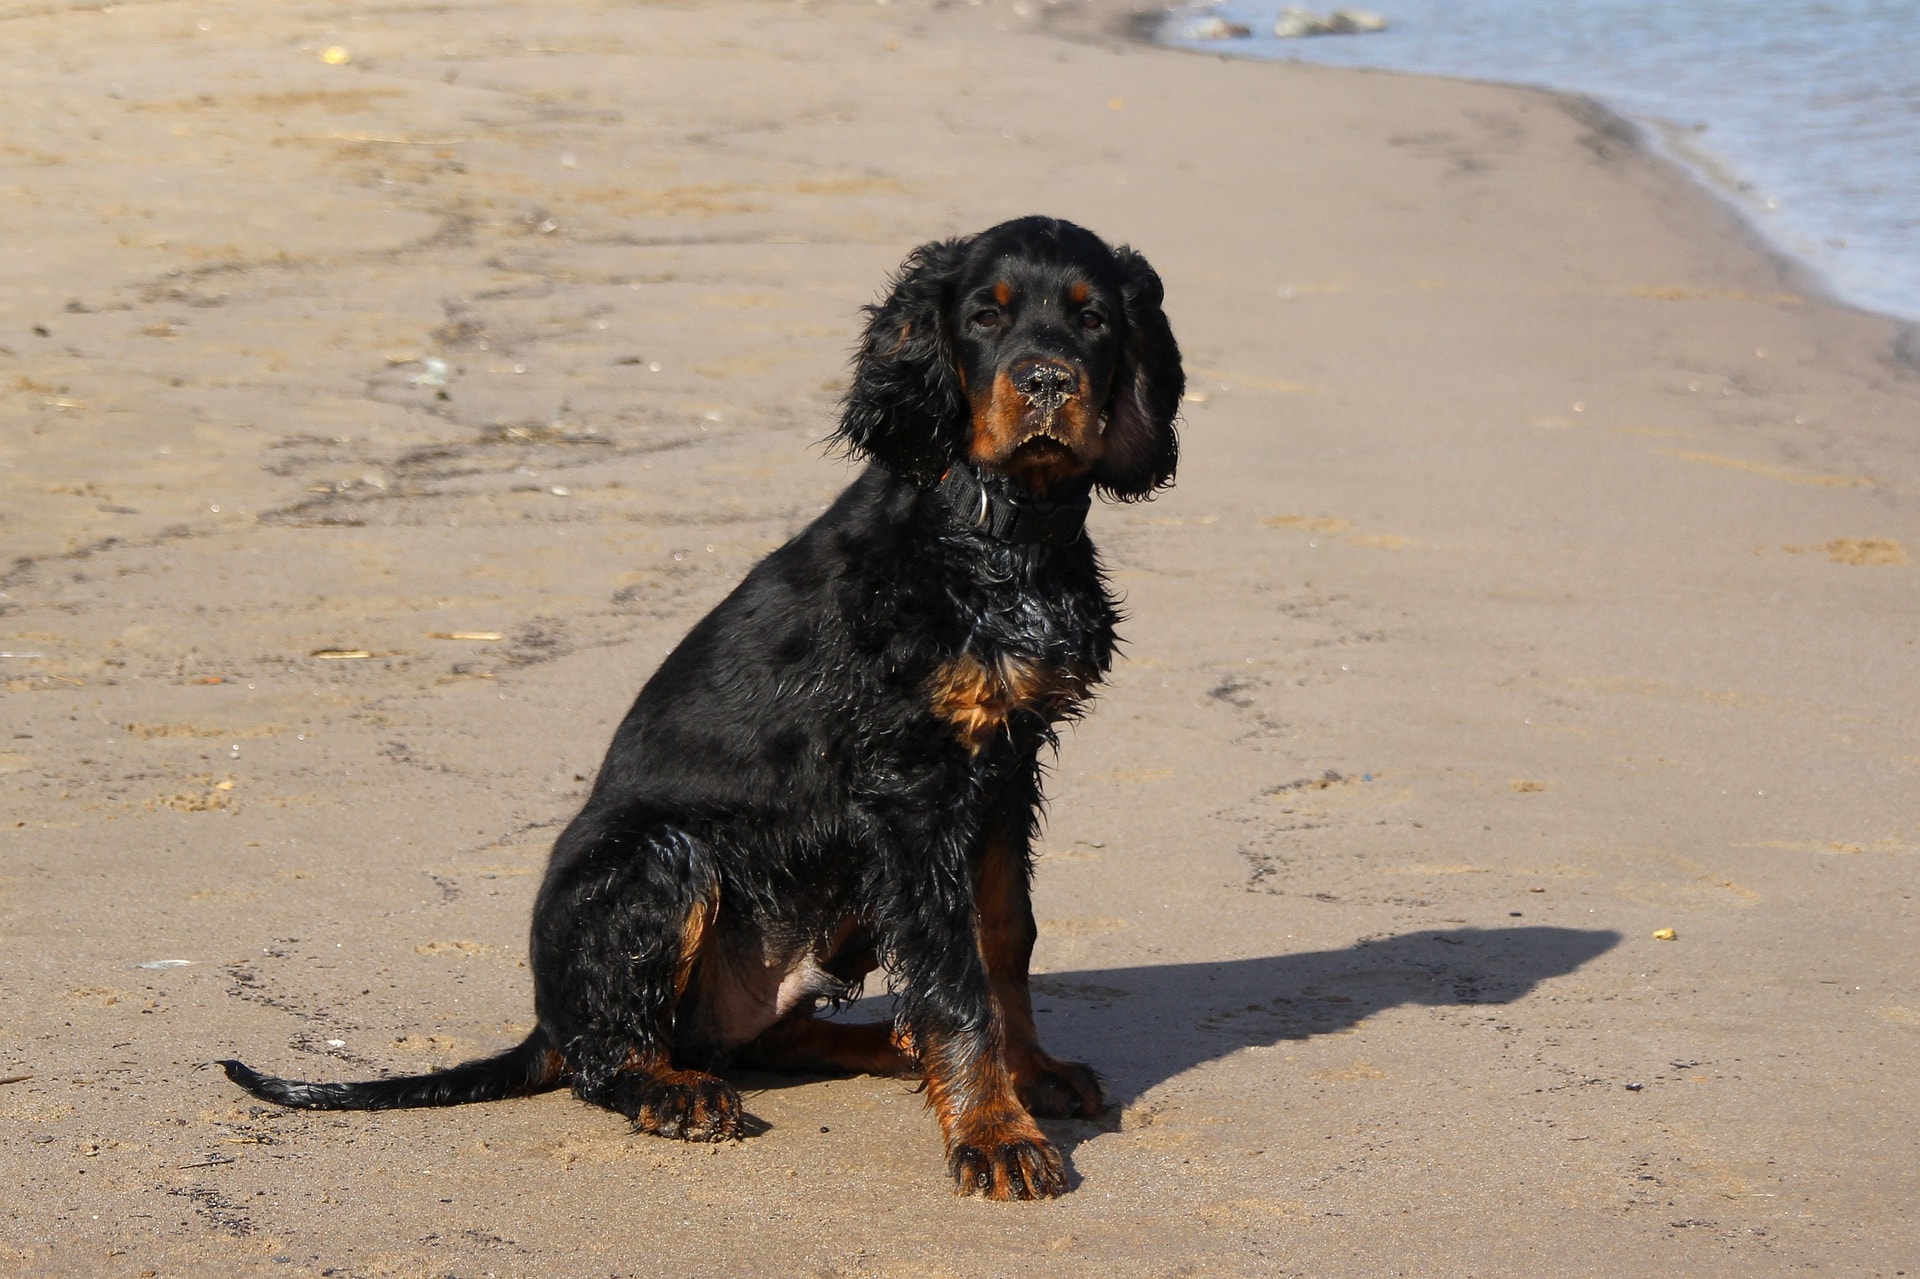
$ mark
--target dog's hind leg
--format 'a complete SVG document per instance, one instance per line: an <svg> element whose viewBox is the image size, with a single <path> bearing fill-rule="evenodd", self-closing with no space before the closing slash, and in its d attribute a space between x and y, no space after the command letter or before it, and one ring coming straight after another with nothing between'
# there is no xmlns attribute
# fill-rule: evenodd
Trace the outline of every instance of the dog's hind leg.
<svg viewBox="0 0 1920 1279"><path fill-rule="evenodd" d="M916 1060L902 1048L900 1033L890 1023L850 1023L820 1019L809 1009L792 1011L743 1048L735 1059L742 1065L781 1073L864 1074L910 1078L920 1073Z"/></svg>
<svg viewBox="0 0 1920 1279"><path fill-rule="evenodd" d="M745 1136L752 1125L737 1091L727 1081L704 1071L674 1068L658 1060L648 1062L637 1059L589 1091L575 1088L583 1098L627 1116L636 1130L689 1141L716 1142Z"/></svg>
<svg viewBox="0 0 1920 1279"><path fill-rule="evenodd" d="M919 1075L918 1063L905 1045L906 1036L891 1023L851 1022L820 1018L815 1014L819 995L849 998L879 963L871 926L851 915L835 928L830 937L786 972L774 997L774 1019L735 1052L734 1059L742 1065L780 1073L861 1074L911 1078Z"/></svg>
<svg viewBox="0 0 1920 1279"><path fill-rule="evenodd" d="M742 1135L746 1118L738 1092L715 1075L674 1067L671 1052L674 1012L711 933L719 902L718 874L697 842L672 828L585 812L563 833L536 906L531 955L538 1017L567 1060L574 1090L582 1099L622 1113L640 1130L693 1141L718 1141Z"/></svg>

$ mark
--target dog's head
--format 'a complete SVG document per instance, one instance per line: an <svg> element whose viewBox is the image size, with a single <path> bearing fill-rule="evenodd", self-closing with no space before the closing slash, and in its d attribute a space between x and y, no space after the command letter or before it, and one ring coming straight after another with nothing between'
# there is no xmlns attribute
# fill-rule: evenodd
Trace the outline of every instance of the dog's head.
<svg viewBox="0 0 1920 1279"><path fill-rule="evenodd" d="M1176 415L1185 384L1178 349L1162 310L1162 283L1145 259L1123 246L1116 250L1077 225L1051 218L1029 217L1001 224L973 237L925 244L908 255L884 302L870 308L837 439L849 448L923 484L933 484L957 459L968 459L982 474L1003 476L1039 497L1090 483L1113 499L1144 499L1171 481L1177 458Z"/></svg>

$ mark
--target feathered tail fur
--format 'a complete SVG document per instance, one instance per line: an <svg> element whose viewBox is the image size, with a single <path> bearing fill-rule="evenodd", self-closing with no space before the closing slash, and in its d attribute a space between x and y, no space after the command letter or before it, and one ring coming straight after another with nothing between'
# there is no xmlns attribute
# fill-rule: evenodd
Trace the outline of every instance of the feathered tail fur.
<svg viewBox="0 0 1920 1279"><path fill-rule="evenodd" d="M497 1055L422 1075L350 1083L312 1083L262 1075L236 1059L219 1062L231 1080L262 1100L293 1108L332 1110L376 1110L457 1105L505 1099L552 1090L563 1084L564 1060L541 1029L536 1029L522 1044Z"/></svg>

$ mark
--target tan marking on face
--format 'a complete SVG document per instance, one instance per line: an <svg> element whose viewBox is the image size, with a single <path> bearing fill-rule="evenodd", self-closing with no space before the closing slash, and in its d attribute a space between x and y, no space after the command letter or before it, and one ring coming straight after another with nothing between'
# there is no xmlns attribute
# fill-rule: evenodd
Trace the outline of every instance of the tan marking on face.
<svg viewBox="0 0 1920 1279"><path fill-rule="evenodd" d="M998 372L989 386L969 391L973 428L968 452L976 466L1009 474L1037 494L1046 494L1056 484L1083 475L1100 461L1106 451L1105 436L1100 427L1094 390L1082 369L1075 390L1041 420L1032 403L1015 388L1007 371ZM1064 449L1028 456L1015 454L1030 439L1043 434L1063 445Z"/></svg>
<svg viewBox="0 0 1920 1279"><path fill-rule="evenodd" d="M1054 485L1083 475L1100 461L1106 450L1105 436L1100 426L1092 388L1082 370L1075 390L1041 419L1032 403L1016 390L1007 372L998 373L989 387L970 392L973 428L968 455L978 467L1006 472L1036 494L1045 495ZM1059 450L1027 453L1017 452L1028 440L1043 434L1065 447Z"/></svg>
<svg viewBox="0 0 1920 1279"><path fill-rule="evenodd" d="M1013 295L1012 285L1005 281L999 281L993 286L992 294L997 304L1003 308L1010 305Z"/></svg>
<svg viewBox="0 0 1920 1279"><path fill-rule="evenodd" d="M1012 715L1024 711L1036 712L1052 722L1069 717L1090 692L1093 679L1088 673L1019 658L1001 657L987 663L969 651L948 662L936 671L929 690L933 714L949 724L962 744L975 755L1003 730Z"/></svg>
<svg viewBox="0 0 1920 1279"><path fill-rule="evenodd" d="M1084 305L1089 299L1091 295L1090 285L1084 281L1077 281L1070 288L1068 294L1069 300L1076 305Z"/></svg>
<svg viewBox="0 0 1920 1279"><path fill-rule="evenodd" d="M1020 442L1021 418L1027 404L1013 386L1009 375L1004 371L996 374L988 386L970 394L973 428L969 448L971 459L978 464L996 466L1009 455Z"/></svg>

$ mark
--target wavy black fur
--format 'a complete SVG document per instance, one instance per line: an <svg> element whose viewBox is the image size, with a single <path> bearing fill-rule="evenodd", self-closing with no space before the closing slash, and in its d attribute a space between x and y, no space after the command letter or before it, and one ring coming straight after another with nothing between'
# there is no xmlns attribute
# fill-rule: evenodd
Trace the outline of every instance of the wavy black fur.
<svg viewBox="0 0 1920 1279"><path fill-rule="evenodd" d="M440 1105L519 1095L565 1084L650 1131L703 1140L739 1135L747 1121L733 1088L706 1072L741 1057L772 1068L925 1071L962 1189L1015 1198L1061 1193L1065 1172L1027 1112L1092 1113L1104 1103L1090 1070L1045 1056L1034 1040L1026 974L1034 929L1026 890L1042 794L1041 751L1112 662L1117 614L1092 545L1006 545L966 526L932 487L961 456L1013 498L1095 488L1121 501L1145 497L1171 480L1177 454L1173 420L1184 384L1157 277L1141 256L1056 219L1030 218L914 250L867 321L837 438L871 464L818 520L755 567L661 664L619 726L585 807L559 837L535 905L530 954L538 1029L501 1056L418 1077L319 1085L264 1077L238 1062L223 1062L232 1080L270 1102L313 1109ZM896 1033L811 1020L817 1004L846 997L880 964L898 996ZM1047 394L994 395L1038 370L1077 387L1048 439L1028 438ZM983 443L998 420L1001 452Z"/></svg>

